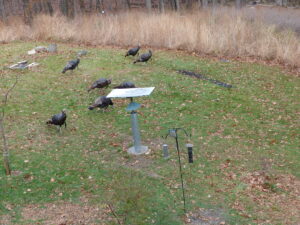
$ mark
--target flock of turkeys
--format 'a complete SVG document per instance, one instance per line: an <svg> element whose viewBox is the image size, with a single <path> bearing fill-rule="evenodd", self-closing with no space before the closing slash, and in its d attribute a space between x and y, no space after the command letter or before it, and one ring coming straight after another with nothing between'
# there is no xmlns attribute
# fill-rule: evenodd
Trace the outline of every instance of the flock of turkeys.
<svg viewBox="0 0 300 225"><path fill-rule="evenodd" d="M66 110L64 109L63 108L62 112L54 115L45 123L50 124L52 124L58 126L59 126L59 130L61 133L61 128L63 125L67 127L66 121L67 117ZM90 110L92 110L98 107L98 108L107 109L110 105L113 106L113 103L111 99L106 97L107 96L99 96L92 105L87 108ZM94 89L99 88L97 89L106 88L111 84L111 79L101 78L97 80L88 88L88 92L89 92ZM69 70L73 71L73 70L77 68L80 62L80 61L79 57L77 59L69 61L66 65L62 71L62 73L64 73ZM134 64L140 62L146 62L151 59L152 55L152 51L150 49L148 52L141 55L133 62ZM139 55L140 45L137 46L137 47L129 49L126 54L125 57L130 56L134 56ZM124 82L119 85L114 87L115 89L128 88L136 88L135 84L131 82Z"/></svg>

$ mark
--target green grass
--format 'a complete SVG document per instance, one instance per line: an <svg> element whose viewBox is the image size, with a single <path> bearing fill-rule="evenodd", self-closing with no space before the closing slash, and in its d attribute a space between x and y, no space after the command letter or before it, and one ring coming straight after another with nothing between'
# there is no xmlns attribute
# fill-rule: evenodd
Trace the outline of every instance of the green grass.
<svg viewBox="0 0 300 225"><path fill-rule="evenodd" d="M299 78L283 72L278 68L255 64L234 62L226 63L165 51L154 51L154 58L146 65L140 64L132 65L132 59L124 58L124 50L104 48L90 48L87 56L82 58L79 68L72 73L60 74L67 60L75 58L77 50L82 48L59 44L59 54L41 54L34 56L27 56L26 51L42 43L28 43L17 42L0 46L0 65L8 65L22 59L39 62L40 66L32 70L20 72L20 81L10 97L6 112L6 129L11 155L12 170L22 171L22 175L6 177L3 168L0 174L0 215L11 215L15 224L26 223L21 214L22 208L29 204L43 204L60 200L78 202L81 196L89 196L90 204L103 204L110 202L115 208L118 215L122 218L127 214L125 224L184 224L180 189L174 187L180 185L174 141L170 139L166 140L170 147L171 159L166 161L162 159L159 144L165 141L160 138L172 127L182 127L193 134L191 141L194 145L194 164L188 164L184 145L186 141L182 132L180 141L184 166L184 177L186 182L187 206L189 212L195 212L199 207L221 209L228 224L247 224L263 218L254 214L263 209L241 193L248 187L241 179L247 172L266 170L264 160L270 160L267 172L275 176L279 174L291 174L300 178L299 130ZM151 154L144 156L147 166L137 171L125 165L138 159L127 154L126 150L131 144L130 117L125 110L128 100L114 100L116 107L105 112L89 111L87 108L99 94L97 90L87 93L87 88L92 82L101 77L111 78L113 86L125 81L132 81L139 87L156 87L151 96L135 99L144 106L140 110L139 119L143 142L151 147ZM54 127L47 127L45 121L65 107L68 111L68 128L60 135ZM205 81L181 75L175 71L182 69L196 71L209 77L234 85L230 90ZM6 87L12 81L8 79L19 72L2 69L3 81L0 88ZM246 205L245 213L253 215L250 219L231 207L233 203L238 200ZM226 173L235 173L236 179L226 179ZM229 161L231 165L224 171L219 167ZM158 174L161 178L149 177L149 171ZM279 217L273 224L282 223ZM13 210L8 210L6 205L12 205ZM274 184L269 184L272 189L277 190Z"/></svg>

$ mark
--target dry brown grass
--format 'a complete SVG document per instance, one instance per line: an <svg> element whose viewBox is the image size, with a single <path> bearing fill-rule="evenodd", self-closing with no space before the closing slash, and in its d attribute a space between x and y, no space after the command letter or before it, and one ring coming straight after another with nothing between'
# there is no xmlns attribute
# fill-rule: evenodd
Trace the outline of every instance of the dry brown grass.
<svg viewBox="0 0 300 225"><path fill-rule="evenodd" d="M122 13L114 15L104 15L82 16L73 20L69 20L61 16L55 16L41 15L36 17L31 27L27 26L20 20L13 20L8 24L0 24L0 42L8 42L16 40L36 40L67 41L77 43L100 45L131 46L139 44L153 47L185 50L230 57L255 57L266 60L273 60L296 67L300 68L300 39L294 31L279 29L275 24L268 24L257 17L250 19L246 15L245 11L238 12L232 9L221 9L213 11L204 11L182 14L169 13L163 14L148 14L141 12Z"/></svg>

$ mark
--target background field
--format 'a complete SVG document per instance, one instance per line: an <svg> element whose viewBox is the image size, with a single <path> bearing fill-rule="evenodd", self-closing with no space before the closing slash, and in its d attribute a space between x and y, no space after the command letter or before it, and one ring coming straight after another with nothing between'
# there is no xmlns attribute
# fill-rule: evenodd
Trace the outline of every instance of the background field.
<svg viewBox="0 0 300 225"><path fill-rule="evenodd" d="M199 222L201 217L211 217L210 221L225 221L229 224L296 224L300 222L299 195L300 188L299 121L299 78L291 74L283 73L279 68L250 63L226 62L201 58L174 51L154 50L154 58L146 65L132 63L132 59L124 58L125 50L114 48L86 48L89 52L87 56L82 58L79 68L72 73L60 74L66 61L75 57L77 51L84 47L59 43L57 55L44 53L28 57L25 52L36 46L49 43L25 42L14 42L0 46L0 64L6 66L23 59L39 62L40 66L28 71L19 72L1 68L1 89L6 88L14 75L20 73L20 81L10 97L7 109L6 126L14 175L10 177L0 174L0 224L81 224L118 224L109 204L122 224L181 224L190 220ZM114 100L116 107L105 112L95 110L90 112L87 108L100 94L97 90L87 93L87 86L100 77L112 78L113 86L125 81L132 81L139 87L156 86L155 92L151 96L137 99L142 105L139 116L143 142L151 148L150 154L139 157L129 156L126 151L132 144L129 117L125 110L128 100ZM162 159L161 144L165 141L160 137L173 127L182 127L192 133L191 141L194 145L195 163L188 164L184 145L188 140L180 139L184 168L184 177L186 186L188 215L183 216L180 186L174 140L168 140L172 157L168 160ZM45 121L64 108L68 109L68 128L60 135L54 127L47 127ZM176 73L182 69L194 71L233 85L230 90L205 81L192 78ZM101 92L108 95L109 89Z"/></svg>

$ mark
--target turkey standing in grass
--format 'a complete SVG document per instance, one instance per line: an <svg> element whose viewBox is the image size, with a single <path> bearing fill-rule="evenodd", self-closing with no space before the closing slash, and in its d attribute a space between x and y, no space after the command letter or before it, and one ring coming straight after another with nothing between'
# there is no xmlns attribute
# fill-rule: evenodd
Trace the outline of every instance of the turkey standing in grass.
<svg viewBox="0 0 300 225"><path fill-rule="evenodd" d="M136 88L134 84L135 83L129 82L124 82L120 84L120 85L113 87L117 89L130 88Z"/></svg>
<svg viewBox="0 0 300 225"><path fill-rule="evenodd" d="M138 62L147 62L152 56L152 52L150 49L148 53L146 53L142 54L138 59L134 61L134 64Z"/></svg>
<svg viewBox="0 0 300 225"><path fill-rule="evenodd" d="M113 103L111 99L106 97L107 96L102 96L98 97L95 101L93 105L89 106L89 108L87 109L92 110L97 107L104 109L107 109L109 105L112 105L113 107Z"/></svg>
<svg viewBox="0 0 300 225"><path fill-rule="evenodd" d="M64 125L65 125L65 129L67 126L66 122L67 114L66 116L66 111L64 108L61 113L57 114L54 115L51 119L46 122L46 124L52 124L58 126L59 126L59 132L61 132L61 126Z"/></svg>
<svg viewBox="0 0 300 225"><path fill-rule="evenodd" d="M101 79L99 79L92 84L91 86L88 90L88 92L92 90L93 89L98 88L102 88L106 87L107 88L111 83L111 79L99 78Z"/></svg>
<svg viewBox="0 0 300 225"><path fill-rule="evenodd" d="M137 53L138 55L138 53L140 49L140 45L137 46L137 47L129 49L126 54L125 57L129 56L132 55L130 56L135 56Z"/></svg>
<svg viewBox="0 0 300 225"><path fill-rule="evenodd" d="M73 71L77 66L78 68L78 65L80 61L80 60L78 57L76 60L72 60L68 62L66 66L64 68L62 72L63 73L64 73L68 70L72 70Z"/></svg>

